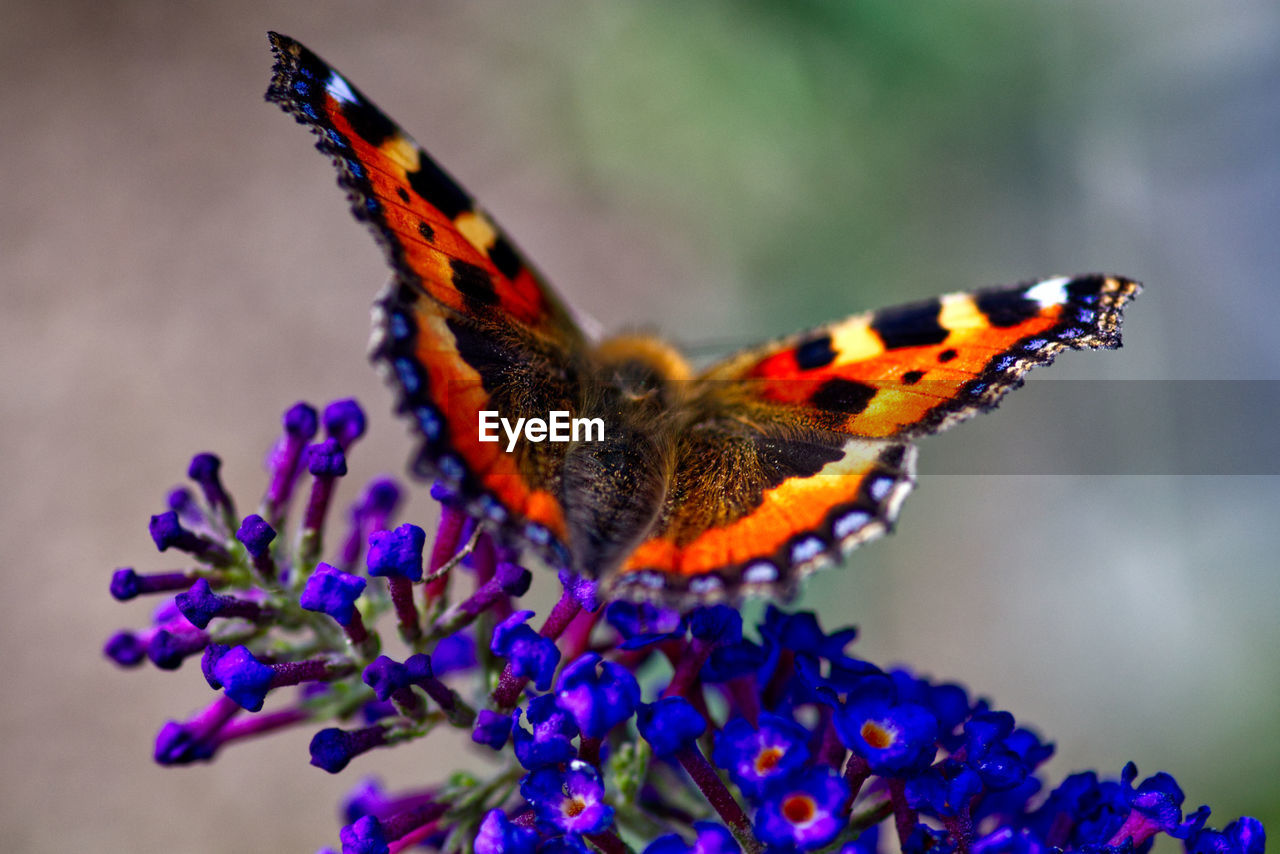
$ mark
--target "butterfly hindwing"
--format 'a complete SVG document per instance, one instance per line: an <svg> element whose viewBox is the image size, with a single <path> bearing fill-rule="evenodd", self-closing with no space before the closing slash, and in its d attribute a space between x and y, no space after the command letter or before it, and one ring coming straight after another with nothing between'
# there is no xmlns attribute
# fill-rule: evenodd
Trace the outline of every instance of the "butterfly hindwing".
<svg viewBox="0 0 1280 854"><path fill-rule="evenodd" d="M616 582L620 589L642 593L661 583L678 598L741 590L788 591L796 577L889 530L914 480L914 437L938 431L995 405L1034 366L1048 363L1061 350L1119 346L1120 310L1139 288L1135 282L1108 276L1061 278L944 297L857 316L731 356L699 376L692 399L708 413L682 438L683 465L677 467L665 512L654 536L637 547ZM716 494L732 496L714 515L707 514L708 484ZM715 480L712 472L739 471L737 490ZM699 439L707 430L717 433L713 441Z"/></svg>

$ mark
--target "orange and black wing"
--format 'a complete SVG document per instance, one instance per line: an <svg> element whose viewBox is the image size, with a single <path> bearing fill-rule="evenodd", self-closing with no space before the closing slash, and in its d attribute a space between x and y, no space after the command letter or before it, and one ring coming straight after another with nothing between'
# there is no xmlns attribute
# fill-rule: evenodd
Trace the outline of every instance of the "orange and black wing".
<svg viewBox="0 0 1280 854"><path fill-rule="evenodd" d="M564 445L523 443L516 453L504 453L501 443L479 442L479 412L492 409L513 420L560 409L575 414L581 404L583 336L558 298L524 260L502 231L417 143L340 74L297 41L271 33L276 63L267 96L318 135L317 148L333 159L355 216L369 225L395 275L376 305L372 356L398 390L398 409L412 419L423 441L413 468L423 476L441 479L463 497L472 513L513 526L546 550L563 551L564 519L556 494ZM564 554L550 555L563 565Z"/></svg>
<svg viewBox="0 0 1280 854"><path fill-rule="evenodd" d="M1032 367L1049 363L1061 350L1119 347L1121 309L1139 290L1137 283L1116 277L1096 275L1058 278L971 293L961 293L854 317L734 355L703 372L688 396L695 416L681 437L675 474L658 527L636 550L613 583L620 589L669 598L788 592L796 578L889 529L914 480L914 438L940 430L996 405Z"/></svg>

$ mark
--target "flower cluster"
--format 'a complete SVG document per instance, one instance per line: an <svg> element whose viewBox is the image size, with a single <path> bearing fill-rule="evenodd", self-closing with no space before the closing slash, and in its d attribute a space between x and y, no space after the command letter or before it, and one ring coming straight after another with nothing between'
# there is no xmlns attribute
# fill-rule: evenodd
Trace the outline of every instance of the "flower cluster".
<svg viewBox="0 0 1280 854"><path fill-rule="evenodd" d="M719 604L681 614L648 603L600 602L592 584L562 572L560 597L543 619L516 606L533 579L514 553L470 520L448 489L433 488L442 515L430 548L423 528L393 521L402 489L387 478L370 482L347 514L345 536L326 543L334 491L366 420L354 401L338 401L322 412L300 403L285 413L283 434L267 458L268 484L256 513L241 518L212 454L196 455L188 472L199 490L175 489L149 527L158 549L185 554L186 567L153 574L118 568L110 583L116 599L167 593L149 628L115 634L104 650L118 665L174 669L193 658L218 698L188 721L165 723L156 738L155 761L166 765L210 760L226 745L286 726L318 727L310 744L311 764L335 774L367 751L420 740L438 726L464 729L479 748L500 757L500 770L484 781L462 773L421 790L393 795L366 781L352 793L340 837L343 854L391 854L419 844L447 852L741 852L825 850L869 854L889 847L889 826L906 854L1039 854L1043 851L1144 852L1159 833L1181 840L1191 854L1263 854L1265 832L1251 817L1209 830L1207 806L1184 814L1182 790L1163 772L1140 781L1131 763L1114 779L1076 773L1046 793L1038 771L1054 750L1040 736L960 686L874 665L848 654L855 630L824 631L813 614L768 608L761 623L746 633L740 612ZM406 655L383 655L382 616L390 616ZM305 484L301 515L290 533L287 519Z"/></svg>

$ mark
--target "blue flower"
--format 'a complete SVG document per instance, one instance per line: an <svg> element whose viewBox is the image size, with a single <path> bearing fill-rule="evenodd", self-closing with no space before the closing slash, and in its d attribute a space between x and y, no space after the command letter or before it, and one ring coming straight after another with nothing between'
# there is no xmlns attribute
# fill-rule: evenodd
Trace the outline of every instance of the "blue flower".
<svg viewBox="0 0 1280 854"><path fill-rule="evenodd" d="M309 746L311 764L331 773L339 773L354 757L386 743L386 730L381 725L372 725L356 730L346 731L336 728L326 728L319 731L313 736Z"/></svg>
<svg viewBox="0 0 1280 854"><path fill-rule="evenodd" d="M850 695L846 702L836 713L834 721L842 742L856 754L864 759L873 773L891 776L905 776L928 767L936 752L937 720L928 709L913 703L897 703L892 682L882 677L866 677Z"/></svg>
<svg viewBox="0 0 1280 854"><path fill-rule="evenodd" d="M432 651L431 656L434 672L438 676L475 667L477 663L475 638L469 632L457 632L440 640Z"/></svg>
<svg viewBox="0 0 1280 854"><path fill-rule="evenodd" d="M366 427L366 418L364 412L354 399L344 399L332 402L326 406L323 415L323 422L326 434L333 439L345 450L357 439L364 434Z"/></svg>
<svg viewBox="0 0 1280 854"><path fill-rule="evenodd" d="M426 538L425 531L418 526L406 523L391 531L375 531L369 535L369 549L366 561L370 575L403 578L413 581L421 581L423 577L423 554Z"/></svg>
<svg viewBox="0 0 1280 854"><path fill-rule="evenodd" d="M1138 773L1136 765L1130 761L1122 771L1121 783L1131 810L1122 827L1114 833L1108 844L1117 844L1129 837L1136 847L1159 831L1179 839L1185 839L1202 828L1209 815L1209 808L1203 805L1183 822L1181 808L1185 796L1172 775L1162 772L1147 778L1135 788L1131 786Z"/></svg>
<svg viewBox="0 0 1280 854"><path fill-rule="evenodd" d="M978 773L987 789L996 792L1011 789L1021 784L1040 762L1044 761L1052 752L1052 748L1042 745L1034 735L1025 730L1014 731L1015 720L1009 712L982 711L974 714L964 725L965 761Z"/></svg>
<svg viewBox="0 0 1280 854"><path fill-rule="evenodd" d="M278 533L261 517L255 513L245 517L237 531L236 536L237 540L243 544L250 555L256 558L264 557L267 553L270 545L275 539Z"/></svg>
<svg viewBox="0 0 1280 854"><path fill-rule="evenodd" d="M618 648L624 650L638 649L652 644L683 637L686 630L685 620L677 611L661 607L648 602L633 602L626 600L615 600L606 607L604 618L624 639Z"/></svg>
<svg viewBox="0 0 1280 854"><path fill-rule="evenodd" d="M598 654L586 653L565 667L559 679L556 689L557 704L571 715L584 735L595 738L601 737L617 724L627 719L633 714L640 697L640 689L634 675L620 664L602 660Z"/></svg>
<svg viewBox="0 0 1280 854"><path fill-rule="evenodd" d="M495 750L500 750L505 746L512 731L513 725L512 717L487 709L483 709L478 712L477 721L472 731L471 737L473 742L485 745Z"/></svg>
<svg viewBox="0 0 1280 854"><path fill-rule="evenodd" d="M267 691L271 688L275 670L261 663L246 646L238 646L224 653L212 667L212 672L218 683L225 688L227 696L249 711L258 711L262 708Z"/></svg>
<svg viewBox="0 0 1280 854"><path fill-rule="evenodd" d="M408 687L410 680L409 672L405 665L397 662L385 655L381 655L365 668L362 675L363 681L373 690L376 697L380 700L386 701L399 691Z"/></svg>
<svg viewBox="0 0 1280 854"><path fill-rule="evenodd" d="M839 812L849 791L844 780L825 770L814 768L796 777L762 802L756 816L755 830L758 837L766 844L808 850L823 846L833 840L845 822Z"/></svg>
<svg viewBox="0 0 1280 854"><path fill-rule="evenodd" d="M493 809L486 814L478 830L474 843L474 854L533 854L537 846L538 834L535 829L522 827L511 822L501 809Z"/></svg>
<svg viewBox="0 0 1280 854"><path fill-rule="evenodd" d="M808 762L810 754L807 744L810 735L806 729L793 721L770 713L761 713L758 729L741 717L731 720L717 736L711 759L718 766L727 770L731 778L749 798L759 798L771 790L788 783Z"/></svg>
<svg viewBox="0 0 1280 854"><path fill-rule="evenodd" d="M540 822L566 833L589 834L601 832L612 824L613 808L604 803L604 785L596 768L585 762L573 759L563 772L555 768L545 768L532 772L521 781L521 795L534 806Z"/></svg>
<svg viewBox="0 0 1280 854"><path fill-rule="evenodd" d="M705 719L684 697L674 696L661 699L652 704L639 704L637 711L637 727L642 737L651 744L654 755L660 758L667 758L688 747L706 730L707 724Z"/></svg>
<svg viewBox="0 0 1280 854"><path fill-rule="evenodd" d="M982 782L977 773L961 762L948 758L906 782L905 793L907 803L913 808L941 818L955 817L968 809L973 798L983 791Z"/></svg>
<svg viewBox="0 0 1280 854"><path fill-rule="evenodd" d="M345 626L351 623L356 614L355 603L367 586L365 579L341 571L326 563L320 563L309 579L299 599L299 604L303 609L326 613L341 625Z"/></svg>
<svg viewBox="0 0 1280 854"><path fill-rule="evenodd" d="M693 638L709 644L734 644L742 640L742 617L738 611L723 604L694 608L689 617L690 632Z"/></svg>
<svg viewBox="0 0 1280 854"><path fill-rule="evenodd" d="M1232 822L1221 832L1210 829L1202 829L1190 835L1186 842L1186 854L1264 854L1266 835L1262 825L1257 819L1246 816Z"/></svg>
<svg viewBox="0 0 1280 854"><path fill-rule="evenodd" d="M317 478L332 478L344 476L348 473L346 456L341 445L334 439L327 439L308 446L306 454L306 463L308 472Z"/></svg>
<svg viewBox="0 0 1280 854"><path fill-rule="evenodd" d="M554 696L549 694L534 698L529 702L527 714L533 732L526 730L520 725L521 709L516 709L509 720L514 742L513 746L517 759L524 768L532 770L551 765L558 765L574 757L577 752L571 740L578 735L578 730L572 718L557 706Z"/></svg>
<svg viewBox="0 0 1280 854"><path fill-rule="evenodd" d="M656 839L643 849L642 854L740 854L740 847L728 829L720 825L709 822L695 822L693 826L696 833L695 841L691 844L687 843L678 834L667 834Z"/></svg>
<svg viewBox="0 0 1280 854"><path fill-rule="evenodd" d="M374 816L365 816L340 830L340 836L344 854L389 854L390 848L382 825Z"/></svg>
<svg viewBox="0 0 1280 854"><path fill-rule="evenodd" d="M515 675L532 679L539 690L545 690L549 688L561 655L554 642L540 635L526 624L534 612L526 610L516 612L496 626L493 632L490 648L494 655L507 658Z"/></svg>

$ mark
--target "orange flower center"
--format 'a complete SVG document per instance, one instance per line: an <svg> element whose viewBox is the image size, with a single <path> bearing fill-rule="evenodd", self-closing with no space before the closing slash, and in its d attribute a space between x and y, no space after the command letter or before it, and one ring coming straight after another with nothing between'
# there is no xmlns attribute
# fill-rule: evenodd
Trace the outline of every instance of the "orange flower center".
<svg viewBox="0 0 1280 854"><path fill-rule="evenodd" d="M888 748L893 742L893 737L890 731L875 721L866 721L860 731L861 736L869 746L878 749Z"/></svg>
<svg viewBox="0 0 1280 854"><path fill-rule="evenodd" d="M570 818L575 817L582 813L585 809L586 805L582 798L574 797L566 800L562 808L563 814Z"/></svg>
<svg viewBox="0 0 1280 854"><path fill-rule="evenodd" d="M795 794L789 796L782 802L781 811L784 817L793 824L802 825L812 821L816 812L816 807L812 798L805 794Z"/></svg>
<svg viewBox="0 0 1280 854"><path fill-rule="evenodd" d="M755 760L755 770L757 774L764 775L774 770L785 752L774 746L760 751Z"/></svg>

